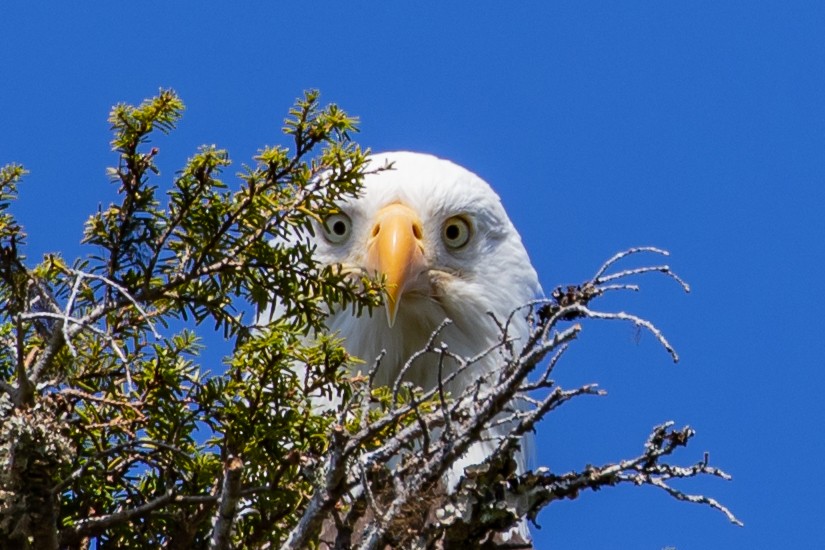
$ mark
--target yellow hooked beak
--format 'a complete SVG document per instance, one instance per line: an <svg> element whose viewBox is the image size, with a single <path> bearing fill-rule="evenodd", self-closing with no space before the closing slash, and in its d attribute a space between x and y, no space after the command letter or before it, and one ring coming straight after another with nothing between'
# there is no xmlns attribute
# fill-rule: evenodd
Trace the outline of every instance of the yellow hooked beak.
<svg viewBox="0 0 825 550"><path fill-rule="evenodd" d="M386 277L386 297L385 301L388 321L390 328L394 324L398 310L400 300L405 290L426 268L422 239L423 234L421 221L413 210L404 205L396 203L382 208L377 214L367 247L367 268Z"/></svg>

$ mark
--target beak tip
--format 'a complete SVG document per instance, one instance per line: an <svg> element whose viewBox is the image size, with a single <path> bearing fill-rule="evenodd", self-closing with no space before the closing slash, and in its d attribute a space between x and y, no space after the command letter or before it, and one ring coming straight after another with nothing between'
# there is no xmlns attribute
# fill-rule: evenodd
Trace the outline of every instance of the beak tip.
<svg viewBox="0 0 825 550"><path fill-rule="evenodd" d="M397 312L397 304L388 300L386 303L386 309L388 325L391 329L394 326L396 318Z"/></svg>

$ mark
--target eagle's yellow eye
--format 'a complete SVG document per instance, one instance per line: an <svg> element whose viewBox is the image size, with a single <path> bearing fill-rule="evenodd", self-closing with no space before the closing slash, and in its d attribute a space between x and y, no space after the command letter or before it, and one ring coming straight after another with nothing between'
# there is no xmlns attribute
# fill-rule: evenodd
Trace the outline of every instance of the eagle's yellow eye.
<svg viewBox="0 0 825 550"><path fill-rule="evenodd" d="M346 241L350 236L352 224L350 218L343 213L332 214L325 218L323 225L324 233L327 240L334 244L340 244Z"/></svg>
<svg viewBox="0 0 825 550"><path fill-rule="evenodd" d="M459 216L455 216L446 220L442 229L442 239L447 246L452 249L458 249L466 245L469 241L471 237L471 227L470 223L465 217Z"/></svg>

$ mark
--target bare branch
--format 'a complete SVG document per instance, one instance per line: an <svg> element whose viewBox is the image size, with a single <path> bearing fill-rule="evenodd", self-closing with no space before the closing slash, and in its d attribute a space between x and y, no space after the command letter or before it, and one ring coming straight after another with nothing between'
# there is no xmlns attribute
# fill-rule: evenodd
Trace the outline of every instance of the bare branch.
<svg viewBox="0 0 825 550"><path fill-rule="evenodd" d="M407 360L405 364L399 372L394 382L393 388L392 399L393 403L397 403L398 394L403 378L418 358L427 353L434 351L434 344L436 339L444 329L453 322L449 319L444 319L432 333L426 345L422 349L415 353Z"/></svg>
<svg viewBox="0 0 825 550"><path fill-rule="evenodd" d="M703 495L692 495L684 493L667 485L662 478L654 477L650 477L647 481L648 484L661 488L678 500L699 504L705 504L723 513L730 522L738 526L743 527L744 523L737 518L729 509L714 499ZM711 473L706 470L699 473Z"/></svg>
<svg viewBox="0 0 825 550"><path fill-rule="evenodd" d="M687 495L668 486L665 480L676 477L694 477L700 475L711 475L728 479L727 474L707 465L707 458L692 467L684 468L661 463L659 459L672 454L677 448L685 446L694 433L689 427L671 431L672 421L653 428L642 454L634 458L607 464L599 467L589 466L582 471L555 475L545 468L523 474L513 481L501 480L500 470L504 466L500 459L492 458L483 465L470 470L468 477L435 515L440 521L443 532L434 526L422 532L418 546L424 547L436 540L473 540L488 530L500 529L520 517L534 518L540 509L554 501L576 498L582 490L594 490L623 483L629 483L659 487L678 499L707 505L724 513L729 520L737 525L743 525L730 511L713 499L702 496ZM485 500L485 493L494 489L500 496L493 501Z"/></svg>
<svg viewBox="0 0 825 550"><path fill-rule="evenodd" d="M593 282L598 282L602 276L612 265L628 256L645 252L649 252L665 256L671 255L668 251L654 247L634 247L618 253L617 253L605 262L591 279Z"/></svg>
<svg viewBox="0 0 825 550"><path fill-rule="evenodd" d="M672 345L668 341L660 330L652 323L635 315L629 314L623 312L611 313L594 311L582 306L572 306L572 310L578 310L587 317L596 319L615 320L629 321L638 326L642 326L651 332L672 357L674 362L679 362L679 357Z"/></svg>
<svg viewBox="0 0 825 550"><path fill-rule="evenodd" d="M219 498L215 495L179 495L172 491L167 491L166 493L137 507L125 509L111 514L86 518L78 521L75 525L62 529L60 533L60 545L68 545L85 537L97 534L112 526L137 519L170 504L188 504L215 503Z"/></svg>
<svg viewBox="0 0 825 550"><path fill-rule="evenodd" d="M161 340L161 336L156 329L149 315L136 298L124 287L104 276L77 270L69 268L65 268L71 273L78 277L78 281L82 278L87 278L101 281L106 285L118 291L139 313L146 322L150 329L155 339Z"/></svg>
<svg viewBox="0 0 825 550"><path fill-rule="evenodd" d="M225 464L223 481L219 497L219 503L213 521L213 527L209 550L224 550L231 548L231 530L236 514L236 507L240 498L241 482L241 477L243 470L243 461L237 457L231 457Z"/></svg>
<svg viewBox="0 0 825 550"><path fill-rule="evenodd" d="M662 273L673 279L682 287L685 292L690 292L690 286L672 271L670 267L665 264L660 266L650 266L625 270L609 275L602 276L592 281L596 284L601 285L608 282L628 277L634 275L655 272Z"/></svg>

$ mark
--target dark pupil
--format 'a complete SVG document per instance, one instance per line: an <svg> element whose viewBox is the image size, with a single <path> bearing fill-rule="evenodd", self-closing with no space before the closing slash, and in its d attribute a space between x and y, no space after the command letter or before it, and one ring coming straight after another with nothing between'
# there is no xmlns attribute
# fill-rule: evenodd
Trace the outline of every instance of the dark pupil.
<svg viewBox="0 0 825 550"><path fill-rule="evenodd" d="M454 240L459 237L460 230L459 230L458 226L454 225L450 225L446 227L445 232L446 237L450 240Z"/></svg>
<svg viewBox="0 0 825 550"><path fill-rule="evenodd" d="M335 234L341 236L345 234L346 232L346 224L342 221L338 221L334 222L332 229Z"/></svg>

